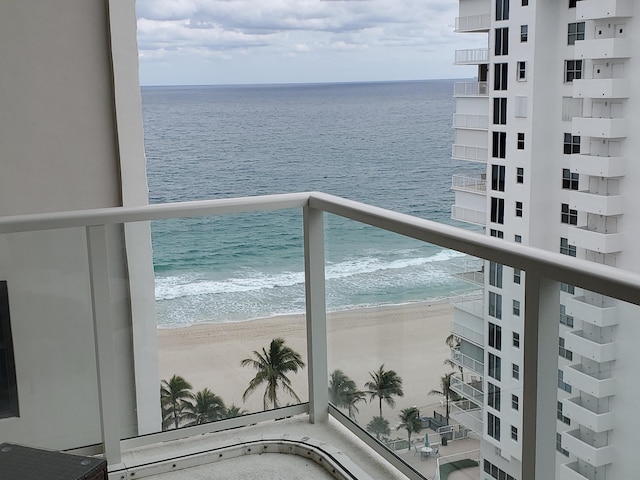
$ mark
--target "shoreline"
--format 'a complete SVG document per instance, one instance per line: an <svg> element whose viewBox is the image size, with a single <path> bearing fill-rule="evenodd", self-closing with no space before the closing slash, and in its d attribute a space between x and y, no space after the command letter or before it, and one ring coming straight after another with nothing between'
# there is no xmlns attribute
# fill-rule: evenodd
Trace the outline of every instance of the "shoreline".
<svg viewBox="0 0 640 480"><path fill-rule="evenodd" d="M403 380L404 397L396 398L395 408L383 405L383 416L389 420L391 427L399 422L397 415L402 408L415 405L421 408L439 405L441 397L428 395L429 390L440 389L440 376L451 369L442 362L451 355L444 341L449 334L453 317L451 298L437 301L413 302L401 305L388 305L327 312L328 373L338 368L355 381L358 388L364 390L364 385L370 378L369 373L384 364L386 370L394 370ZM253 351L261 351L273 338L282 337L288 346L298 352L306 363L306 316L292 314L235 322L214 322L175 328L158 328L158 344L160 379L167 379L174 374L180 375L192 384L194 392L207 387L222 397L227 406L233 404L251 412L262 410L263 389L259 388L243 404L242 395L256 372L240 365L242 359L251 357ZM308 398L306 367L302 372L289 375L294 389L303 402ZM375 400L358 404L358 420L365 425L379 410ZM281 405L296 403L294 399L281 394Z"/></svg>

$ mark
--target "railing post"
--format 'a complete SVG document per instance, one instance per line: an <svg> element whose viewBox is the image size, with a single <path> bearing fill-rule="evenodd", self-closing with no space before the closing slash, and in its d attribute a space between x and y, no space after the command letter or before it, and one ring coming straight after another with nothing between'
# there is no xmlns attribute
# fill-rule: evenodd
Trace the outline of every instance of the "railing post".
<svg viewBox="0 0 640 480"><path fill-rule="evenodd" d="M523 412L521 437L522 441L522 469L521 480L545 480L555 478L555 451L557 384L559 320L559 283L542 277L528 270L525 279L525 308L523 346L523 383L522 408Z"/></svg>
<svg viewBox="0 0 640 480"><path fill-rule="evenodd" d="M115 354L112 321L112 311L108 267L106 225L86 227L91 295L96 359L98 391L102 440L105 458L110 466L121 463L120 436L120 418L118 406L118 389L115 364Z"/></svg>
<svg viewBox="0 0 640 480"><path fill-rule="evenodd" d="M304 227L305 281L306 297L306 324L308 367L309 404L309 415L311 423L328 422L328 376L327 353L326 304L325 298L324 241L323 211L306 206L303 209Z"/></svg>

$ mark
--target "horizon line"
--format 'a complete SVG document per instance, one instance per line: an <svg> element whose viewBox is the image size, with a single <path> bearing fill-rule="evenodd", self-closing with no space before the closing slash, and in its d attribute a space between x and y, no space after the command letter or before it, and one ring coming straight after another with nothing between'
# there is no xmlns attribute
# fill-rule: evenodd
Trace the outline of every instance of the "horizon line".
<svg viewBox="0 0 640 480"><path fill-rule="evenodd" d="M246 87L269 86L294 86L331 85L364 84L387 83L417 83L443 81L467 80L475 77L461 77L459 78L425 79L393 80L363 80L341 81L295 82L248 83L244 83L196 84L151 84L139 85L141 88L156 87Z"/></svg>

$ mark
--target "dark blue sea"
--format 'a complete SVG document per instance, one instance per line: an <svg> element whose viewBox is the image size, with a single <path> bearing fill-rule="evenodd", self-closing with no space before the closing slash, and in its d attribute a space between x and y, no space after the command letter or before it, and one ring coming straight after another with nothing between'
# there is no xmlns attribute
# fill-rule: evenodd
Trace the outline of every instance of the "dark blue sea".
<svg viewBox="0 0 640 480"><path fill-rule="evenodd" d="M449 224L453 195L450 189L452 174L462 169L451 160L453 102L453 80L408 82L176 87L146 87L142 88L146 154L151 203L221 198L306 191L321 191ZM158 319L161 326L179 326L205 322L236 321L304 311L304 285L301 211L287 210L281 212L157 222L152 225ZM435 300L471 292L473 287L451 276L451 266L466 260L462 255L327 215L326 220L327 300L329 309Z"/></svg>

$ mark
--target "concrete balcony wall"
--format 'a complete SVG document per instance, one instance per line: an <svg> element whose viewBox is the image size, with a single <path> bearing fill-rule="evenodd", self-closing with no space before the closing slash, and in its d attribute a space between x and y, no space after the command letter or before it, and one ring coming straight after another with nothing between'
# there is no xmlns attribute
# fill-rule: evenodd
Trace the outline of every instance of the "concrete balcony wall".
<svg viewBox="0 0 640 480"><path fill-rule="evenodd" d="M623 240L622 233L604 233L588 230L587 227L571 227L568 232L568 238L569 244L601 253L612 253L622 251Z"/></svg>
<svg viewBox="0 0 640 480"><path fill-rule="evenodd" d="M590 59L630 58L632 53L632 48L630 39L624 38L607 38L603 39L598 39L575 41L575 58Z"/></svg>
<svg viewBox="0 0 640 480"><path fill-rule="evenodd" d="M472 65L489 64L489 48L477 48L479 49L474 49L456 50L454 64L457 65Z"/></svg>
<svg viewBox="0 0 640 480"><path fill-rule="evenodd" d="M597 480L595 476L591 476L586 472L584 472L584 476L580 471L577 461L572 463L562 464L560 467L560 480Z"/></svg>
<svg viewBox="0 0 640 480"><path fill-rule="evenodd" d="M582 406L580 397L567 399L563 403L563 413L574 421L596 432L604 432L613 429L614 421L614 416L613 412L600 413L596 413Z"/></svg>
<svg viewBox="0 0 640 480"><path fill-rule="evenodd" d="M482 163L486 163L488 158L488 148L482 147L454 144L452 147L452 158L458 160L463 160L477 162Z"/></svg>
<svg viewBox="0 0 640 480"><path fill-rule="evenodd" d="M583 21L586 20L592 20L605 19L619 17L631 17L633 12L633 0L583 0L576 3L576 19Z"/></svg>
<svg viewBox="0 0 640 480"><path fill-rule="evenodd" d="M617 325L618 321L617 306L602 307L590 304L585 301L585 297L570 297L565 300L566 314L583 321L601 327L607 327Z"/></svg>
<svg viewBox="0 0 640 480"><path fill-rule="evenodd" d="M613 447L609 445L600 447L595 447L585 442L579 430L566 431L562 433L562 443L564 447L577 457L584 460L595 467L599 467L613 462L614 452Z"/></svg>
<svg viewBox="0 0 640 480"><path fill-rule="evenodd" d="M629 79L578 79L573 81L573 89L572 94L574 98L590 98L594 99L605 98L629 98L630 92L629 83Z"/></svg>
<svg viewBox="0 0 640 480"><path fill-rule="evenodd" d="M627 136L627 130L628 120L624 118L604 118L582 117L574 117L572 120L572 133L579 136L602 138L623 138Z"/></svg>
<svg viewBox="0 0 640 480"><path fill-rule="evenodd" d="M614 177L620 177L625 175L625 157L609 157L595 156L580 154L572 154L570 160L570 165L571 171L577 173L585 175L611 178Z"/></svg>
<svg viewBox="0 0 640 480"><path fill-rule="evenodd" d="M453 205L452 208L451 219L457 220L477 225L486 225L486 211L479 211Z"/></svg>
<svg viewBox="0 0 640 480"><path fill-rule="evenodd" d="M615 394L616 384L615 378L610 377L600 379L583 372L581 365L572 365L564 369L564 381L571 385L571 386L596 397L601 398L614 395ZM568 451L573 451L572 450L567 447ZM605 377L604 373L602 376Z"/></svg>
<svg viewBox="0 0 640 480"><path fill-rule="evenodd" d="M574 352L582 356L601 363L614 360L616 357L616 346L614 342L600 343L585 336L584 331L583 330L568 332L565 336L565 348Z"/></svg>
<svg viewBox="0 0 640 480"><path fill-rule="evenodd" d="M471 129L488 130L489 120L488 115L481 115L465 114L455 113L453 117L453 127L461 129Z"/></svg>
<svg viewBox="0 0 640 480"><path fill-rule="evenodd" d="M569 198L570 208L583 212L592 213L608 216L621 215L624 213L624 204L622 195L602 195L591 193L587 191L571 191Z"/></svg>

